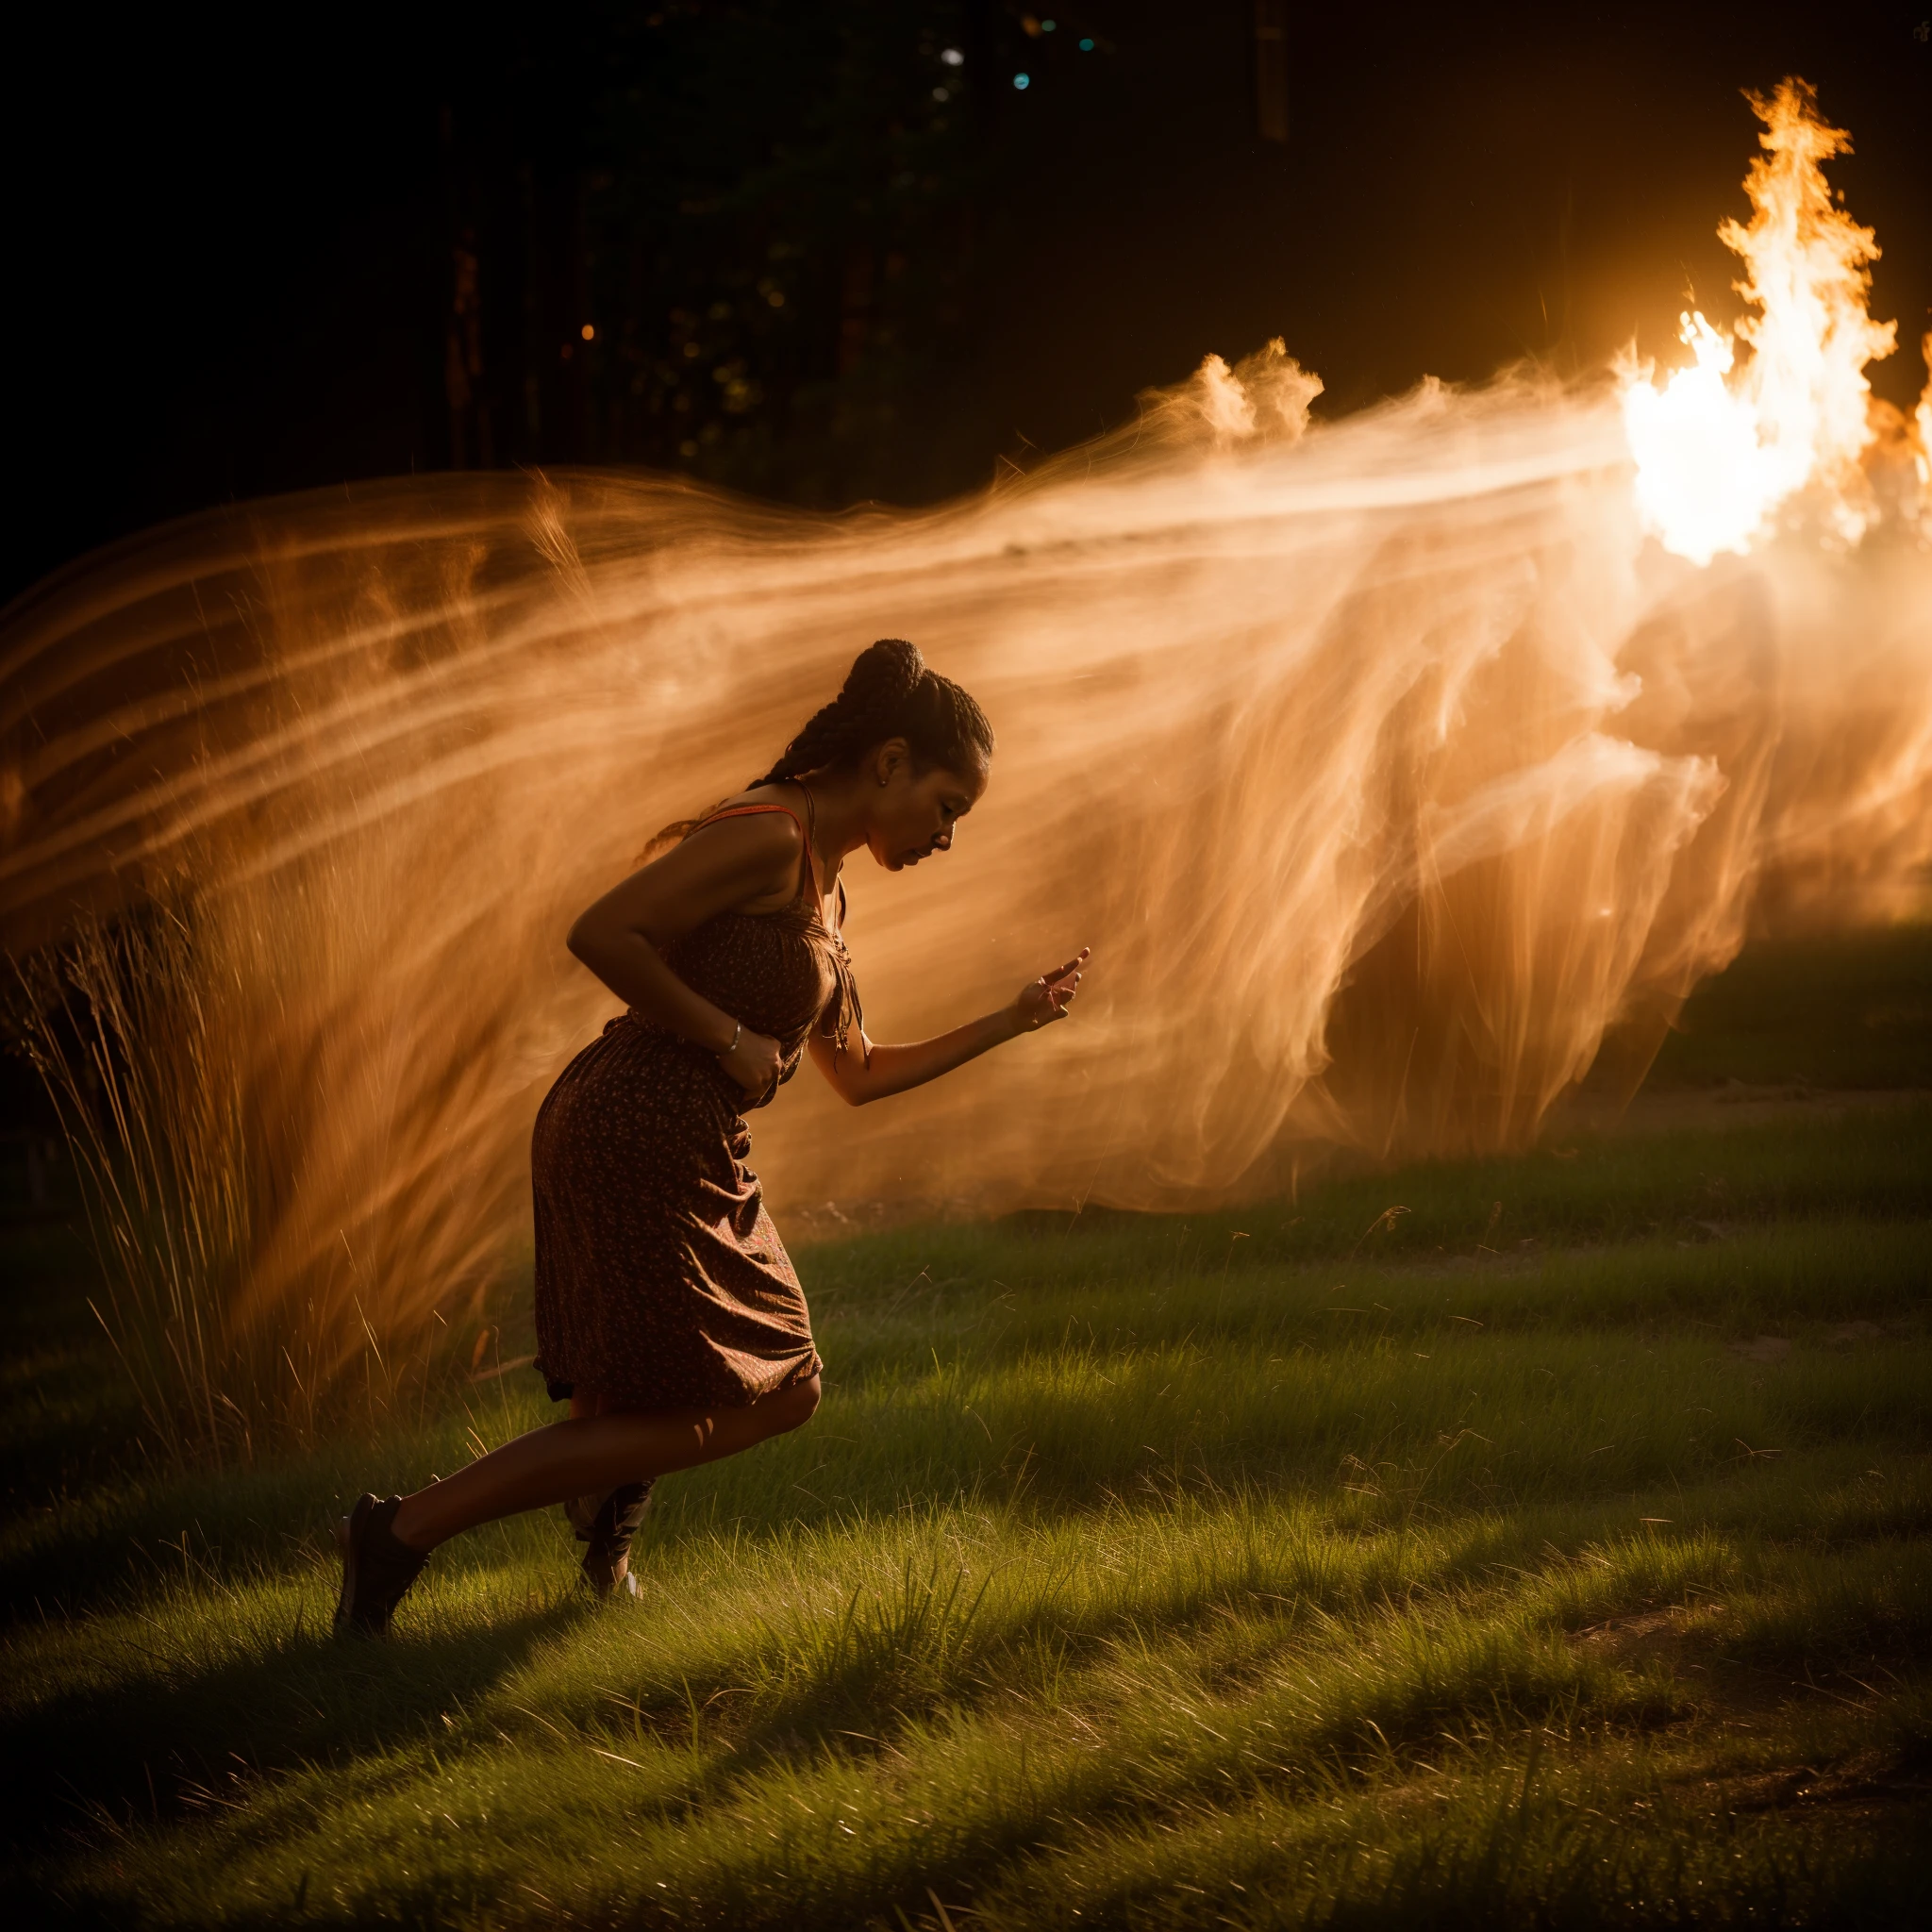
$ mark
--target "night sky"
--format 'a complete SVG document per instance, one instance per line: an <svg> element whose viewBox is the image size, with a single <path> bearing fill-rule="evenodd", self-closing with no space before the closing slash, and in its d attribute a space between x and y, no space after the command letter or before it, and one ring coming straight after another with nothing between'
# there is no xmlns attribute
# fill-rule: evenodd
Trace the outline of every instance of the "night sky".
<svg viewBox="0 0 1932 1932"><path fill-rule="evenodd" d="M1284 7L1287 141L1259 136L1254 0L1082 4L1054 15L991 4L741 4L325 9L237 25L63 8L8 60L6 132L14 493L0 596L126 531L225 500L452 464L617 463L673 468L805 504L933 500L1123 420L1140 388L1178 379L1209 349L1236 358L1275 333L1330 386L1323 409L1350 409L1433 375L1474 380L1521 357L1588 372L1631 337L1662 353L1688 291L1714 316L1736 313L1716 222L1738 212L1756 125L1740 92L1801 73L1858 147L1833 175L1882 244L1874 312L1900 321L1901 351L1874 373L1880 392L1905 404L1924 380L1916 344L1932 312L1932 0L1795 6Z"/></svg>

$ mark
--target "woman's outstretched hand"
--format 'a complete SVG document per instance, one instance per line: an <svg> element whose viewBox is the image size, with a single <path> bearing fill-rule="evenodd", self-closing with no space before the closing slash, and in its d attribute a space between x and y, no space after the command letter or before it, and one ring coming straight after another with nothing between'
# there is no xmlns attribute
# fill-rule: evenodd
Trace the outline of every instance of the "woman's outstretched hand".
<svg viewBox="0 0 1932 1932"><path fill-rule="evenodd" d="M781 1068L783 1056L779 1041L745 1027L741 1029L733 1047L718 1057L720 1065L749 1093L759 1093L774 1086Z"/></svg>
<svg viewBox="0 0 1932 1932"><path fill-rule="evenodd" d="M1067 1017L1079 985L1084 965L1091 950L1084 946L1075 958L1022 989L1011 1008L1017 1032L1031 1032Z"/></svg>

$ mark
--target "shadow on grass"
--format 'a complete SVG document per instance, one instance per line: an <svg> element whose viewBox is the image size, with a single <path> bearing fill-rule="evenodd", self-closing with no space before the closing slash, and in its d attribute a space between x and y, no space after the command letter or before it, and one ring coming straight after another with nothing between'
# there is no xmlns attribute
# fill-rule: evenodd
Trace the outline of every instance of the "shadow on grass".
<svg viewBox="0 0 1932 1932"><path fill-rule="evenodd" d="M137 1455L140 1410L88 1300L98 1293L98 1272L82 1236L74 1228L52 1224L0 1225L0 1456L9 1508L102 1480Z"/></svg>
<svg viewBox="0 0 1932 1932"><path fill-rule="evenodd" d="M364 1487L380 1486L398 1469L414 1469L410 1488L435 1464L433 1449L409 1444L399 1456L393 1437L375 1452L357 1442L337 1444L297 1463L255 1470L141 1474L71 1492L15 1513L0 1532L0 1625L138 1604L158 1587L191 1574L214 1582L302 1574L329 1554L332 1524ZM455 1460L442 1443L444 1468Z"/></svg>
<svg viewBox="0 0 1932 1932"><path fill-rule="evenodd" d="M1697 988L1661 1050L1650 1075L1652 1087L1699 1083L1802 1081L1817 1086L1876 1090L1932 1087L1932 924L1909 924L1888 929L1820 935L1753 944L1724 972Z"/></svg>
<svg viewBox="0 0 1932 1932"><path fill-rule="evenodd" d="M388 1641L337 1640L325 1629L329 1605L322 1601L248 1655L55 1695L0 1724L0 1751L18 1775L5 1836L20 1848L33 1848L74 1826L158 1819L225 1804L228 1790L265 1773L348 1760L447 1738L446 1715L491 1691L525 1664L535 1647L581 1620L585 1609L568 1602L457 1633L412 1635L405 1629Z"/></svg>

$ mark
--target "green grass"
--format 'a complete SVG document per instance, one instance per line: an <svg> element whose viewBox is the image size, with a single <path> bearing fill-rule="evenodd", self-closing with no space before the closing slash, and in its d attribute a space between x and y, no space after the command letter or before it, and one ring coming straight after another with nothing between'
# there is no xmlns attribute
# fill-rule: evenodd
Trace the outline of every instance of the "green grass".
<svg viewBox="0 0 1932 1932"><path fill-rule="evenodd" d="M1726 972L1699 990L1652 1071L1653 1083L1707 1084L1730 1080L1753 1084L1790 1082L1849 1089L1932 1088L1932 924L1913 924L1875 933L1830 934L1747 950Z"/></svg>
<svg viewBox="0 0 1932 1932"><path fill-rule="evenodd" d="M801 1434L664 1485L641 1546L641 1604L594 1607L572 1590L575 1549L557 1516L497 1524L440 1553L387 1646L331 1642L327 1521L355 1490L411 1483L551 1413L521 1374L319 1455L222 1478L155 1471L82 1306L85 1255L55 1228L21 1221L5 1239L4 1701L12 1893L44 1923L128 1925L1414 1926L1916 1925L1932 1870L1932 1106L1907 1099L1840 1113L1807 1105L1736 1129L1562 1141L1540 1154L1337 1181L1295 1202L1185 1219L1101 1215L891 1230L801 1255L829 1374L820 1417ZM1752 1034L1752 1080L1797 1078L1808 1000L1839 997L1847 971L1909 990L1921 955L1890 938L1886 959L1821 975L1803 948L1744 961L1786 1006Z"/></svg>

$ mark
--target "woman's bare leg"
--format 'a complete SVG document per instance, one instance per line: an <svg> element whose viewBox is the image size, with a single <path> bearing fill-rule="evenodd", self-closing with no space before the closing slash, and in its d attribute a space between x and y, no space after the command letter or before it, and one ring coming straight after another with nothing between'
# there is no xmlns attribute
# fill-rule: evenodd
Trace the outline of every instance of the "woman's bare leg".
<svg viewBox="0 0 1932 1932"><path fill-rule="evenodd" d="M398 1541L425 1552L465 1529L508 1515L557 1504L580 1493L682 1470L735 1454L803 1424L816 1409L821 1386L816 1375L744 1407L643 1413L606 1409L580 1415L574 1398L572 1418L527 1432L452 1475L405 1498L391 1526Z"/></svg>
<svg viewBox="0 0 1932 1932"><path fill-rule="evenodd" d="M599 1391L578 1388L574 1390L570 1399L570 1415L573 1420L585 1419L604 1414L625 1412L624 1406L618 1399Z"/></svg>
<svg viewBox="0 0 1932 1932"><path fill-rule="evenodd" d="M570 1397L570 1417L579 1420L623 1409L620 1401L605 1392L577 1386ZM587 1522L594 1520L606 1498L625 1485L615 1485L610 1489L595 1489L565 1501L566 1511L580 1541L585 1541L585 1531L578 1520L580 1512ZM613 1591L620 1588L628 1573L628 1549L607 1564L608 1587ZM629 1477L628 1483L645 1482L648 1491L648 1478ZM588 1567L591 1557L587 1551L585 1561Z"/></svg>

